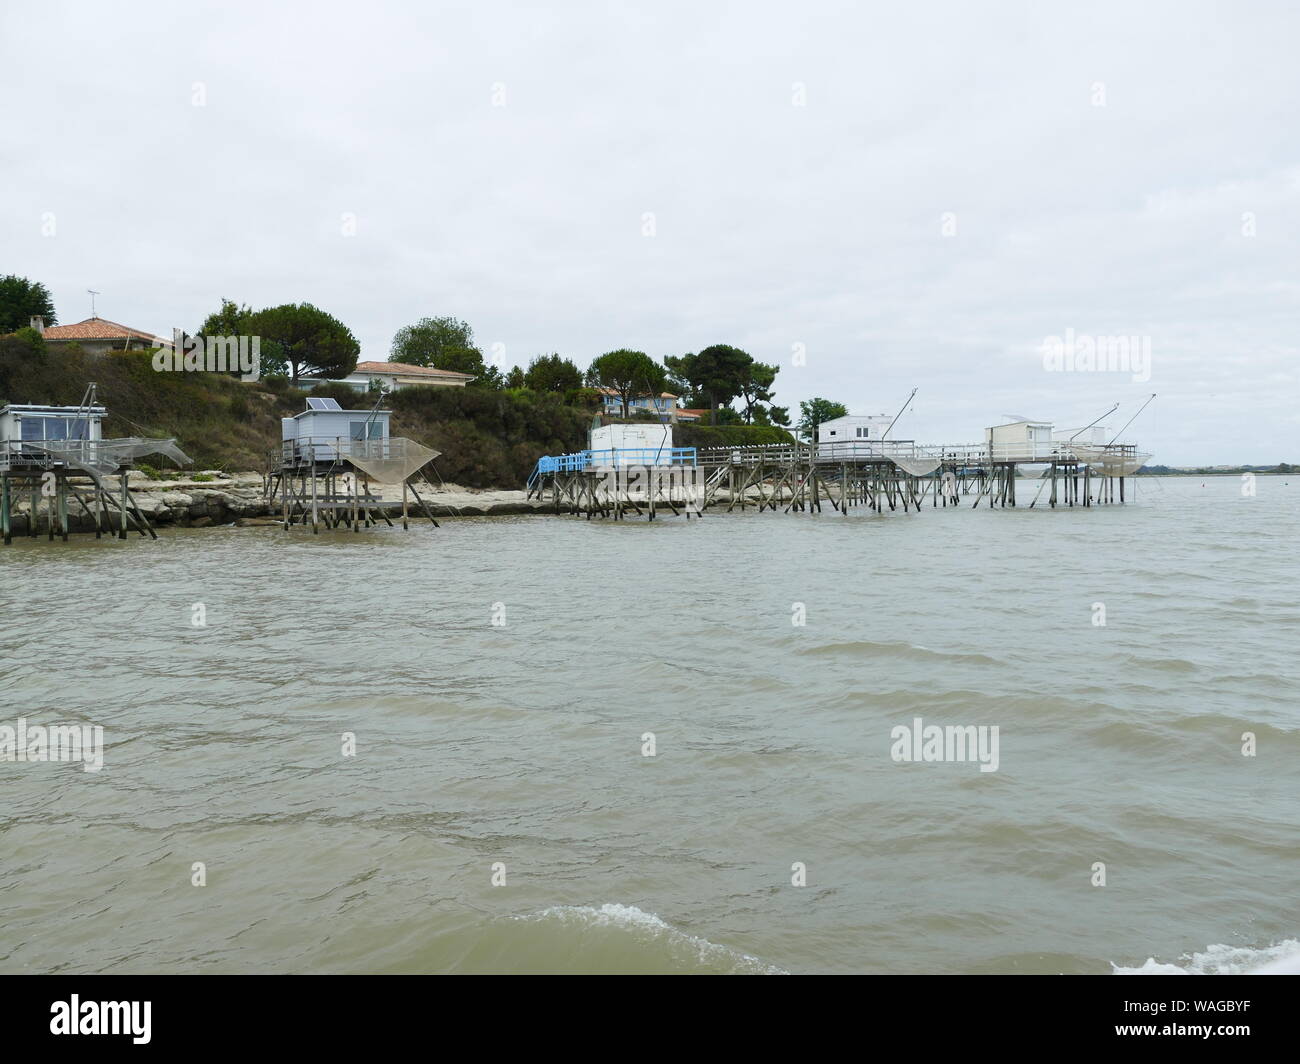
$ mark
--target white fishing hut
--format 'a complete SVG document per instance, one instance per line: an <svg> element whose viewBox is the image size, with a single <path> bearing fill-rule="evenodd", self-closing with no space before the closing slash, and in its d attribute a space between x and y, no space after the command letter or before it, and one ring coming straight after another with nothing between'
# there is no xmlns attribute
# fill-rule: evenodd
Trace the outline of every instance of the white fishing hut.
<svg viewBox="0 0 1300 1064"><path fill-rule="evenodd" d="M671 425L665 423L636 422L610 424L591 428L589 435L589 447L594 461L604 465L627 465L648 466L673 464L674 451Z"/></svg>
<svg viewBox="0 0 1300 1064"><path fill-rule="evenodd" d="M10 443L29 442L39 444L50 441L102 440L102 420L107 410L102 406L80 407L54 406L23 404L7 404L0 408L0 448L7 449Z"/></svg>
<svg viewBox="0 0 1300 1064"><path fill-rule="evenodd" d="M992 461L1024 460L1039 457L1050 458L1054 450L1052 422L1019 418L1003 424L986 428L985 445Z"/></svg>
<svg viewBox="0 0 1300 1064"><path fill-rule="evenodd" d="M363 410L345 410L334 398L307 398L307 409L292 417L282 419L282 437L283 455L286 462L295 463L299 461L330 462L349 458L353 452L352 443L389 440L391 411L379 409Z"/></svg>
<svg viewBox="0 0 1300 1064"><path fill-rule="evenodd" d="M819 457L849 457L880 452L886 439L885 434L894 419L890 415L848 415L826 421L817 426L816 441Z"/></svg>

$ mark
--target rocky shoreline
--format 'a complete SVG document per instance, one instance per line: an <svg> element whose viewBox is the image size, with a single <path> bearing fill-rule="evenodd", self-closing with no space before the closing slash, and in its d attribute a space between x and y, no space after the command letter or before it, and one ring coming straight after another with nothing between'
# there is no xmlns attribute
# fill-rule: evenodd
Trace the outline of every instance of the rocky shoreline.
<svg viewBox="0 0 1300 1064"><path fill-rule="evenodd" d="M205 471L198 474L205 479L183 478L156 481L135 470L128 475L128 485L136 504L151 525L195 528L213 526L279 525L278 509L266 505L262 474ZM448 485L432 494L421 492L435 517L482 517L555 512L554 504L538 499L528 500L524 490L480 490ZM388 485L383 489L371 488L386 500L371 510L386 512L390 518L401 516L401 486ZM30 499L17 498L14 505L13 532L15 536L29 535ZM68 509L70 532L94 531L94 520L73 502ZM37 533L49 532L49 500L40 500L37 511ZM408 511L413 519L424 520L422 509L412 500ZM116 528L117 511L110 511L110 518Z"/></svg>

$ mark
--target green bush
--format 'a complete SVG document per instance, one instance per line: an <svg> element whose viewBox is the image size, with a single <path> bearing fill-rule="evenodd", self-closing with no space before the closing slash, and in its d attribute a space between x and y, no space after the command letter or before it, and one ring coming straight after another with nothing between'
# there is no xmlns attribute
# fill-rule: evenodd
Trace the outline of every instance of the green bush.
<svg viewBox="0 0 1300 1064"><path fill-rule="evenodd" d="M47 351L47 345L41 333L28 326L16 330L13 336L28 345L35 354L44 355Z"/></svg>
<svg viewBox="0 0 1300 1064"><path fill-rule="evenodd" d="M476 487L521 487L541 454L570 453L585 447L590 414L564 405L560 397L554 394L465 388L411 387L392 392L386 403L394 412L392 434L409 437L443 452L434 467L445 481Z"/></svg>
<svg viewBox="0 0 1300 1064"><path fill-rule="evenodd" d="M794 437L786 430L775 426L742 425L710 426L694 423L678 423L675 434L675 445L701 448L782 444L795 443Z"/></svg>

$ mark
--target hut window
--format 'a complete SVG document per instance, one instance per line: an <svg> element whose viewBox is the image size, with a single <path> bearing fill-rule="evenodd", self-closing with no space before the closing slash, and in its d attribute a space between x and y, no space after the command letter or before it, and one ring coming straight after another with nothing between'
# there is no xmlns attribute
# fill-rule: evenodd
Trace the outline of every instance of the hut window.
<svg viewBox="0 0 1300 1064"><path fill-rule="evenodd" d="M351 440L360 441L367 439L367 422L350 422L350 430ZM380 421L369 422L368 439L383 439L383 427Z"/></svg>
<svg viewBox="0 0 1300 1064"><path fill-rule="evenodd" d="M68 431L68 421L64 419L55 417L40 417L24 416L21 421L21 439L30 441L53 440L64 440L69 438ZM84 419L78 419L76 425L84 425ZM73 439L82 438L74 434Z"/></svg>

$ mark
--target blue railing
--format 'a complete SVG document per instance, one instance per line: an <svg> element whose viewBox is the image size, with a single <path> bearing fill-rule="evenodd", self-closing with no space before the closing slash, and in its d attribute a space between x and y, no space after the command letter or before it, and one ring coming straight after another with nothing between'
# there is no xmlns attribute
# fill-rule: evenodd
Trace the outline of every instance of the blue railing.
<svg viewBox="0 0 1300 1064"><path fill-rule="evenodd" d="M604 466L696 466L696 448L690 447L640 449L587 450L565 455L540 457L526 484L529 489L533 489L544 475L565 472L577 472Z"/></svg>

